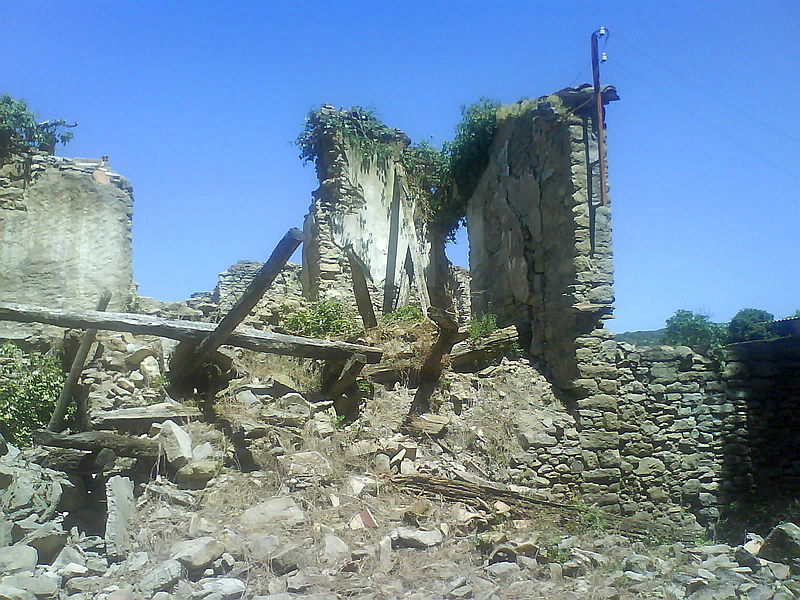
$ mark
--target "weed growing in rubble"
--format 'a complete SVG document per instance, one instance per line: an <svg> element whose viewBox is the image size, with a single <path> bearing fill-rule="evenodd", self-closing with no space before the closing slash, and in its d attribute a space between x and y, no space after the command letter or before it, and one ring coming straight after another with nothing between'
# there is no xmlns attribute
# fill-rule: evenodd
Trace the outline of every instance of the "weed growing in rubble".
<svg viewBox="0 0 800 600"><path fill-rule="evenodd" d="M423 319L422 311L420 307L415 305L408 305L399 308L392 312L384 315L382 319L382 324L385 326L404 325L417 323Z"/></svg>
<svg viewBox="0 0 800 600"><path fill-rule="evenodd" d="M345 336L357 334L360 330L350 309L341 302L331 299L323 299L318 301L306 304L286 316L283 321L282 326L290 333L303 336L320 338L338 336Z"/></svg>
<svg viewBox="0 0 800 600"><path fill-rule="evenodd" d="M23 447L32 445L32 431L44 427L48 422L64 382L65 376L58 362L54 357L39 353L33 352L26 356L11 343L0 345L0 433L13 444ZM73 416L75 408L73 404L67 418Z"/></svg>
<svg viewBox="0 0 800 600"><path fill-rule="evenodd" d="M469 323L469 339L472 341L478 341L486 337L498 329L496 314L490 313L484 313L478 317L471 319Z"/></svg>

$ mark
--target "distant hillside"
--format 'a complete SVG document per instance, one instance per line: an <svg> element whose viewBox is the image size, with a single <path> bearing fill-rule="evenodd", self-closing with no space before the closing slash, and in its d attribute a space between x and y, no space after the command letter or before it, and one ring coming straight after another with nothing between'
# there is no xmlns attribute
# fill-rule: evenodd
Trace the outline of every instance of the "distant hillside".
<svg viewBox="0 0 800 600"><path fill-rule="evenodd" d="M615 339L620 342L623 342L639 346L647 346L660 345L665 329L662 329L656 330L652 330L625 332L621 333L615 335Z"/></svg>

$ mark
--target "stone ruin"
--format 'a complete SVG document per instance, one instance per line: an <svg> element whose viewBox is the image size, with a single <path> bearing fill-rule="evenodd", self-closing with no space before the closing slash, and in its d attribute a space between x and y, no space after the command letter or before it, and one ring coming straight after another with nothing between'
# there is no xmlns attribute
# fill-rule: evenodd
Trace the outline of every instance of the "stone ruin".
<svg viewBox="0 0 800 600"><path fill-rule="evenodd" d="M618 342L604 325L614 308L610 202L601 202L596 129L588 102L593 91L585 86L507 107L491 146L489 163L466 208L470 249L469 277L445 260L443 236L436 236L417 215L416 199L399 159L366 161L346 145L331 142L316 164L320 183L304 222L303 265L288 265L272 290L248 319L259 328L275 325L286 306L298 306L304 299L335 298L353 304L349 250L366 276L375 310L380 315L407 304L437 303L435 288L447 288L454 312L463 323L472 314L495 313L501 325L514 325L542 373L552 382L566 411L558 426L543 424L527 439L527 456L514 467L519 483L581 497L628 516L642 510L711 526L732 503L759 494L796 493L800 487L800 444L796 435L800 419L800 337L731 346L716 360L684 347L637 348ZM101 161L35 155L9 164L0 171L0 300L63 307L87 308L101 287L113 290L117 309L127 303L132 287L130 263L131 186ZM138 299L142 312L211 320L230 306L261 264L243 261L220 275L218 288L181 303L168 304ZM604 89L604 104L617 99L614 88ZM393 143L400 147L408 141L399 131Z"/></svg>

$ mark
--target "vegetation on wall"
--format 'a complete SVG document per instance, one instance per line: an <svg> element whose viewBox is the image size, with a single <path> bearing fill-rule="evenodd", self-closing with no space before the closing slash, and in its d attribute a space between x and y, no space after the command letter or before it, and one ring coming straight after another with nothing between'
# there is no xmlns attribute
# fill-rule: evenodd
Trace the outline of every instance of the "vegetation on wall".
<svg viewBox="0 0 800 600"><path fill-rule="evenodd" d="M36 149L53 153L57 144L65 144L73 138L72 132L63 130L77 125L61 120L54 120L38 122L34 114L24 101L16 99L7 94L0 96L0 159L4 159L12 153L31 149Z"/></svg>
<svg viewBox="0 0 800 600"><path fill-rule="evenodd" d="M318 301L308 303L290 313L283 318L281 324L284 329L290 333L301 336L317 338L346 336L354 334L360 331L353 313L342 302L331 299L323 299Z"/></svg>
<svg viewBox="0 0 800 600"><path fill-rule="evenodd" d="M383 124L372 111L359 107L338 111L327 106L310 112L306 118L303 129L295 142L300 149L300 158L307 162L313 162L328 149L326 145L333 135L339 135L348 146L359 150L364 160L387 159L395 153L407 173L410 185L416 190L422 215L428 223L451 239L459 226L465 222L466 203L474 191L489 160L489 149L497 130L497 111L500 103L483 98L477 102L461 109L462 119L456 127L453 140L444 144L440 151L425 141L417 145L399 144L405 138L400 132Z"/></svg>
<svg viewBox="0 0 800 600"><path fill-rule="evenodd" d="M11 343L0 344L0 431L5 439L17 446L24 447L32 445L32 431L46 426L52 414L53 409L65 379L65 376L57 360L53 357L35 352L27 356ZM73 407L67 418L75 411Z"/></svg>

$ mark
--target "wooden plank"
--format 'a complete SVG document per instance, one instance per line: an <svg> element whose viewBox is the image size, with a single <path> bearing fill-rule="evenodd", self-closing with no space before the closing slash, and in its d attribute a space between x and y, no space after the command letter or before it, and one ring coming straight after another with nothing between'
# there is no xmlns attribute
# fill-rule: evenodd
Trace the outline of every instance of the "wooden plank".
<svg viewBox="0 0 800 600"><path fill-rule="evenodd" d="M347 246L344 250L349 263L354 294L357 306L365 328L369 329L377 326L377 322L363 267L361 262L355 254L351 246Z"/></svg>
<svg viewBox="0 0 800 600"><path fill-rule="evenodd" d="M205 338L216 327L211 323L164 319L137 314L90 311L78 312L0 302L0 320L31 323L36 322L70 328L98 329L127 332L140 335L152 335L196 343ZM337 360L347 360L353 353L361 353L365 355L369 364L379 363L383 351L379 348L350 343L294 336L244 327L239 327L228 338L225 344L262 352L301 357Z"/></svg>
<svg viewBox="0 0 800 600"><path fill-rule="evenodd" d="M80 344L72 363L68 376L62 389L47 427L50 431L59 432L64 429L64 418L75 391L86 360L97 333L97 329L88 329L83 332ZM104 291L98 302L97 309L100 312L106 311L112 295L110 291Z"/></svg>
<svg viewBox="0 0 800 600"><path fill-rule="evenodd" d="M329 388L326 392L326 396L330 399L335 399L346 391L354 383L364 367L366 363L366 357L362 354L353 354L345 364L338 378Z"/></svg>
<svg viewBox="0 0 800 600"><path fill-rule="evenodd" d="M204 339L177 365L171 365L171 370L179 374L189 375L193 371L200 368L219 347L224 344L234 330L253 309L297 248L303 242L303 234L298 228L291 228L280 241L275 248L268 260L256 274L234 306L217 325L213 332Z"/></svg>
<svg viewBox="0 0 800 600"><path fill-rule="evenodd" d="M133 437L105 431L93 431L70 434L55 433L48 430L38 430L33 433L33 439L36 444L43 446L50 446L83 450L98 451L104 449L108 449L118 456L122 456L152 460L158 459L160 450L159 443L155 440L144 438Z"/></svg>
<svg viewBox="0 0 800 600"><path fill-rule="evenodd" d="M427 314L428 310L431 305L431 301L423 266L422 259L419 249L417 234L413 219L413 207L409 205L407 195L403 194L401 201L404 214L404 220L407 226L406 228L410 233L409 249L415 277L415 281L418 291L423 315Z"/></svg>
<svg viewBox="0 0 800 600"><path fill-rule="evenodd" d="M432 306L428 311L428 315L439 327L439 334L423 364L420 373L420 384L416 392L409 411L409 416L420 415L430 411L430 398L439 382L443 369L443 359L457 342L462 341L468 334L464 331L460 331L457 323L448 313Z"/></svg>
<svg viewBox="0 0 800 600"><path fill-rule="evenodd" d="M120 431L140 433L148 432L154 423L161 423L170 419L178 424L202 418L199 410L193 407L187 407L166 402L142 407L135 407L106 411L100 411L92 415L91 420L92 429L115 429Z"/></svg>
<svg viewBox="0 0 800 600"><path fill-rule="evenodd" d="M392 200L390 206L390 222L384 290L382 310L383 315L391 312L395 309L396 297L396 275L400 220L400 198L401 194L399 178L395 173L393 184Z"/></svg>

